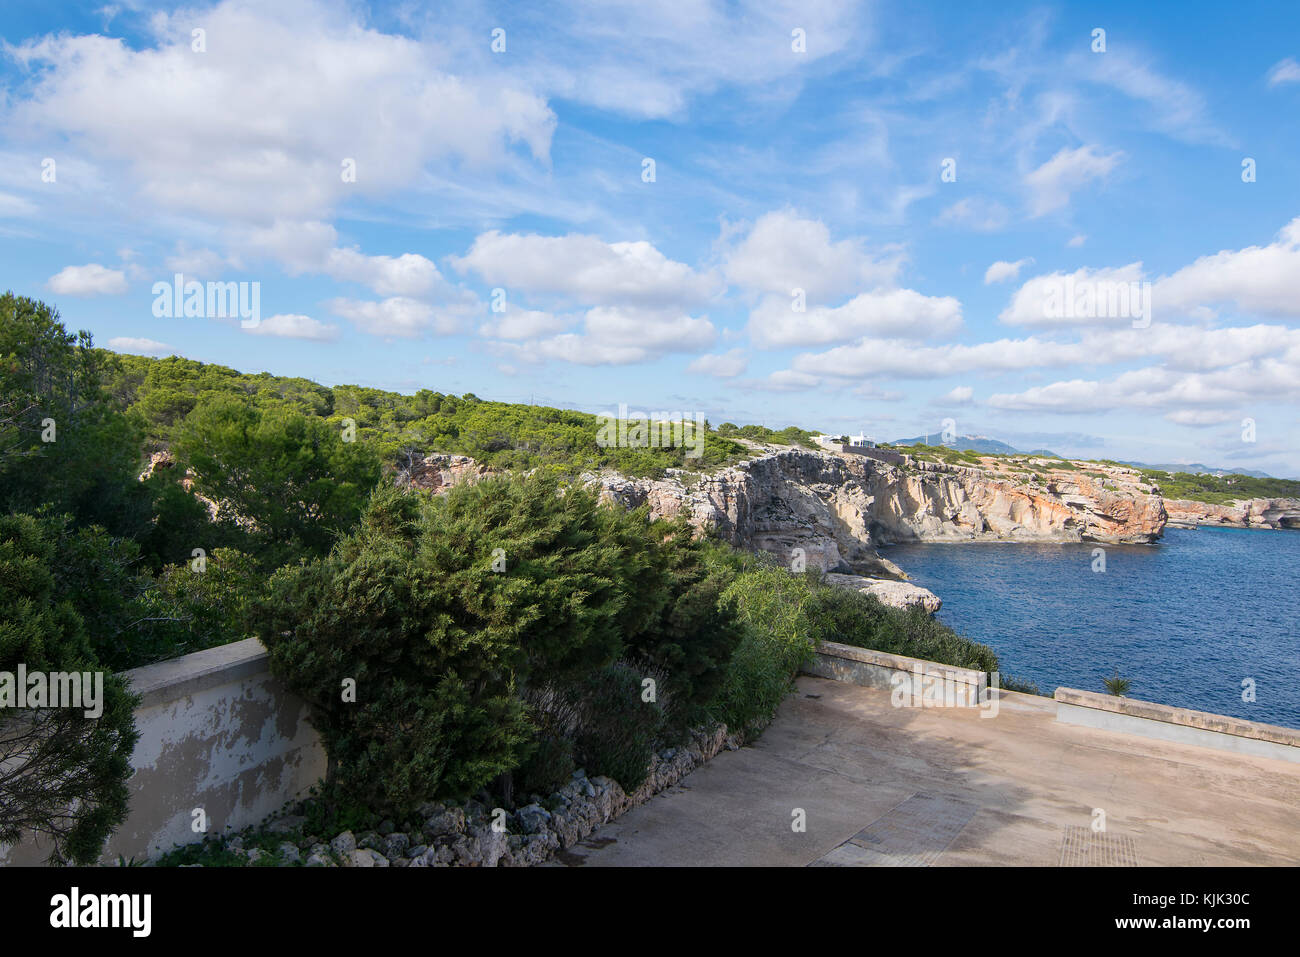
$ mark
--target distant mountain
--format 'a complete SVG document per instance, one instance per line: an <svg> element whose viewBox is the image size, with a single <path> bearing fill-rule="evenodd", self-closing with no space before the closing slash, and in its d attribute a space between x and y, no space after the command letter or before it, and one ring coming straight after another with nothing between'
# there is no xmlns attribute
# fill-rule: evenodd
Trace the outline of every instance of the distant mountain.
<svg viewBox="0 0 1300 957"><path fill-rule="evenodd" d="M1130 465L1138 468L1159 470L1171 473L1178 472L1185 472L1195 474L1206 474L1218 477L1233 474L1245 475L1258 478L1276 478L1270 474L1263 471L1240 468L1232 468L1212 467L1199 463L1191 463L1151 464L1132 462L1124 462L1121 464Z"/></svg>
<svg viewBox="0 0 1300 957"><path fill-rule="evenodd" d="M1047 449L1021 450L1001 441L982 435L960 435L953 442L944 443L940 431L929 435L897 440L890 444L903 446L921 444L946 447L959 451L971 451L982 454L1024 455L1062 458L1058 454ZM1276 478L1267 472L1241 468L1212 467L1201 463L1189 463L1151 464L1121 460L1120 464L1142 469L1151 469L1169 472L1183 472L1221 477L1226 475L1237 474L1260 478Z"/></svg>
<svg viewBox="0 0 1300 957"><path fill-rule="evenodd" d="M950 442L943 442L941 433L937 432L927 436L918 436L913 438L895 440L892 445L906 445L927 444L937 446L941 445L960 451L972 451L983 454L1029 454L1051 456L1056 454L1046 450L1036 450L1031 453L1021 453L1011 445L983 435L960 435Z"/></svg>

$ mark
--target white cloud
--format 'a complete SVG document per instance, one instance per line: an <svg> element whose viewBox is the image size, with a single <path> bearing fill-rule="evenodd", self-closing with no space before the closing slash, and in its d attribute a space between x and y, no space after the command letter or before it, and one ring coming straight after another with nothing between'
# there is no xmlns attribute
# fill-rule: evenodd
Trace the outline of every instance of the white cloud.
<svg viewBox="0 0 1300 957"><path fill-rule="evenodd" d="M1206 103L1200 93L1185 83L1162 74L1136 58L1130 58L1121 52L1112 50L1103 55L1083 54L1074 57L1070 63L1088 70L1089 79L1118 90L1133 99L1144 102L1151 110L1151 123L1154 128L1177 139L1192 142L1226 145L1230 139L1208 119Z"/></svg>
<svg viewBox="0 0 1300 957"><path fill-rule="evenodd" d="M338 337L339 331L336 326L323 323L306 315L296 314L278 314L262 319L257 326L245 327L244 331L251 334L314 341L332 341Z"/></svg>
<svg viewBox="0 0 1300 957"><path fill-rule="evenodd" d="M452 290L433 262L422 255L409 253L396 256L363 254L357 247L339 247L337 231L332 225L319 221L302 222L280 219L268 226L250 229L243 244L250 251L269 256L281 263L291 275L310 273L327 275L337 280L355 282L366 286L380 296L425 297L436 293L445 296Z"/></svg>
<svg viewBox="0 0 1300 957"><path fill-rule="evenodd" d="M702 303L722 290L716 277L698 273L687 265L669 259L646 241L608 243L595 236L574 234L550 237L533 234L504 234L492 230L479 236L464 257L449 257L449 261L459 273L474 272L486 282L523 295L549 295L586 305L661 308Z"/></svg>
<svg viewBox="0 0 1300 957"><path fill-rule="evenodd" d="M794 311L789 300L776 296L766 298L750 315L748 330L755 343L763 347L778 347L846 342L864 335L922 338L953 333L962 326L961 303L953 297L929 297L908 288L864 293L837 307L812 307L803 312Z"/></svg>
<svg viewBox="0 0 1300 957"><path fill-rule="evenodd" d="M537 42L508 47L508 56L519 58L517 70L537 77L537 84L562 97L620 113L655 119L677 116L687 109L691 98L728 87L738 96L794 98L799 92L803 75L824 57L843 58L868 44L866 13L858 4L832 0L809 3L796 0L703 0L661 5L650 17L636 0L610 0L598 3L579 3L574 10L553 11L542 20L544 32ZM791 32L796 26L806 32L806 52L793 52ZM562 45L563 55L542 55ZM487 43L475 34L472 42Z"/></svg>
<svg viewBox="0 0 1300 957"><path fill-rule="evenodd" d="M983 232L991 232L999 230L1006 226L1010 218L1009 212L1004 205L997 201L979 197L966 197L954 203L943 210L936 221L940 225Z"/></svg>
<svg viewBox="0 0 1300 957"><path fill-rule="evenodd" d="M173 346L147 338L131 337L115 337L108 340L108 348L114 352L155 356L173 354Z"/></svg>
<svg viewBox="0 0 1300 957"><path fill-rule="evenodd" d="M1068 205L1072 193L1084 187L1094 180L1103 179L1114 170L1123 155L1121 151L1106 155L1096 145L1086 145L1073 150L1063 149L1024 178L1031 194L1030 204L1032 216L1038 217Z"/></svg>
<svg viewBox="0 0 1300 957"><path fill-rule="evenodd" d="M67 266L48 280L48 288L56 294L83 297L102 295L119 295L127 291L127 281L123 271L110 269L100 264L91 263L81 266Z"/></svg>
<svg viewBox="0 0 1300 957"><path fill-rule="evenodd" d="M1270 87L1293 83L1300 83L1300 64L1293 58L1285 58L1273 66L1268 73L1267 82Z"/></svg>
<svg viewBox="0 0 1300 957"><path fill-rule="evenodd" d="M13 217L27 217L33 215L37 209L36 205L23 198L6 193L0 192L0 217L8 218Z"/></svg>
<svg viewBox="0 0 1300 957"><path fill-rule="evenodd" d="M267 5L227 0L201 12L208 48L202 54L191 51L192 10L151 16L152 45L136 50L117 37L53 34L9 48L9 55L38 78L27 98L14 103L5 123L39 135L68 137L78 152L121 165L142 199L164 209L203 213L225 220L265 223L277 218L317 219L348 195L383 195L415 182L428 164L449 161L481 166L506 162L511 141L525 143L535 157L546 160L556 119L542 98L521 88L508 72L475 80L442 72L440 52L420 42L365 27L351 5L303 0ZM343 181L343 159L356 160L356 182Z"/></svg>
<svg viewBox="0 0 1300 957"><path fill-rule="evenodd" d="M983 282L988 285L1018 278L1020 270L1026 265L1035 262L1031 257L1012 262L1004 261L997 261L990 265L986 271Z"/></svg>
<svg viewBox="0 0 1300 957"><path fill-rule="evenodd" d="M336 314L350 321L363 332L382 337L417 338L431 333L450 334L461 331L463 317L444 310L437 310L427 303L404 297L392 297L381 301L365 301L343 298L335 298L327 303L328 308Z"/></svg>
<svg viewBox="0 0 1300 957"><path fill-rule="evenodd" d="M988 405L1009 410L1066 412L1093 412L1111 409L1163 409L1171 412L1181 408L1202 408L1219 415L1250 401L1285 401L1300 398L1300 353L1284 358L1267 358L1206 372L1183 372L1160 367L1150 367L1124 372L1107 381L1075 379L1032 388L1019 393L997 394L990 397Z"/></svg>
<svg viewBox="0 0 1300 957"><path fill-rule="evenodd" d="M624 365L648 361L676 352L694 352L711 347L716 339L716 331L708 318L691 316L678 310L607 307L588 309L583 318L581 330L523 342L495 342L495 351L509 355L521 361L552 359L585 366Z"/></svg>
<svg viewBox="0 0 1300 957"><path fill-rule="evenodd" d="M894 284L902 263L902 256L895 248L874 255L860 237L832 242L829 230L821 221L801 218L789 210L768 212L760 217L742 241L725 252L725 274L729 282L746 289L791 297L793 288L804 289L807 301L825 303L868 287Z"/></svg>
<svg viewBox="0 0 1300 957"><path fill-rule="evenodd" d="M1088 237L1084 234L1077 234L1068 240L1066 244L1068 248L1081 248L1087 241Z"/></svg>
<svg viewBox="0 0 1300 957"><path fill-rule="evenodd" d="M164 260L164 264L169 271L181 273L190 277L219 277L228 264L224 257L211 249L205 248L192 249L183 241L177 243L176 251Z"/></svg>
<svg viewBox="0 0 1300 957"><path fill-rule="evenodd" d="M743 374L748 369L748 358L741 349L734 349L722 354L709 354L700 356L688 365L687 372L704 374L721 378L732 378Z"/></svg>
<svg viewBox="0 0 1300 957"><path fill-rule="evenodd" d="M505 312L493 315L491 319L480 326L479 333L484 336L510 340L530 339L559 333L573 326L577 320L571 316L561 316L546 312L508 307Z"/></svg>
<svg viewBox="0 0 1300 957"><path fill-rule="evenodd" d="M1058 272L1035 277L1026 282L1017 290L1008 306L999 316L1000 321L1007 324L1044 328L1110 325L1131 327L1136 313L1144 308L1139 284L1135 298L1133 283L1142 283L1145 274L1140 262L1116 268L1096 269L1082 268L1070 274ZM1127 307L1119 300L1121 291L1126 297ZM1116 297L1113 304L1109 297L1112 292Z"/></svg>
<svg viewBox="0 0 1300 957"><path fill-rule="evenodd" d="M940 402L946 404L956 404L963 405L972 403L974 393L973 388L969 386L957 386L940 398Z"/></svg>
<svg viewBox="0 0 1300 957"><path fill-rule="evenodd" d="M1212 315L1214 306L1229 305L1246 312L1295 317L1300 316L1300 216L1281 229L1273 243L1236 250L1226 250L1204 257L1158 281L1153 292L1156 308L1200 315Z"/></svg>
<svg viewBox="0 0 1300 957"><path fill-rule="evenodd" d="M1170 412L1165 415L1166 419L1177 424L1198 427L1208 427L1221 425L1233 420L1237 417L1230 412L1198 409L1183 409Z"/></svg>

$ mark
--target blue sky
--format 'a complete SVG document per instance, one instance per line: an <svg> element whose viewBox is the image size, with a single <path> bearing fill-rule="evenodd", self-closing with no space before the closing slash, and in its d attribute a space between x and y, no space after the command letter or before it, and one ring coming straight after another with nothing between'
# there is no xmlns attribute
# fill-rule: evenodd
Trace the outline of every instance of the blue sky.
<svg viewBox="0 0 1300 957"><path fill-rule="evenodd" d="M1006 4L672 3L390 5L322 2L84 5L18 1L0 12L0 287L56 303L66 322L118 351L181 355L240 368L409 391L421 388L586 409L703 412L712 420L857 432L887 439L940 430L940 424L1068 454L1234 466L1300 477L1300 9L1277 4ZM187 280L260 283L261 323L155 316L153 286L181 272ZM1137 317L1105 296L1122 286L1151 307ZM1063 312L1049 304L1063 290L1097 296Z"/></svg>

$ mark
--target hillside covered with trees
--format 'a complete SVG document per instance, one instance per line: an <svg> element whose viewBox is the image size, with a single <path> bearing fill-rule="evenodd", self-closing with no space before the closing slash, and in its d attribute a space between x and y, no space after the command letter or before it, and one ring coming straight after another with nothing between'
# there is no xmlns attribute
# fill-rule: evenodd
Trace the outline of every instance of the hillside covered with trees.
<svg viewBox="0 0 1300 957"><path fill-rule="evenodd" d="M757 734L772 717L818 640L830 639L992 671L996 657L918 610L903 612L692 533L686 525L603 504L573 477L583 470L609 465L636 475L702 464L675 448L605 448L598 443L595 415L423 392L411 396L233 370L177 358L145 359L97 350L88 333L68 333L53 307L7 293L0 302L0 669L93 670L107 674L105 711L96 719L70 709L18 708L0 722L0 843L34 830L52 838L55 860L89 863L127 811L135 704L120 671L250 636L269 646L273 670L309 703L330 762L323 793L332 814L398 814L433 796L465 797L486 790L503 803L517 790L543 792L580 765L634 790L654 749L676 746L692 728L720 722L740 735ZM442 495L395 487L391 470L407 451L468 454L507 473ZM806 441L808 433L732 427L708 433L703 466L719 465L746 452L730 435L762 441ZM340 680L354 680L358 705L339 701ZM166 449L172 467L147 468L152 454Z"/></svg>

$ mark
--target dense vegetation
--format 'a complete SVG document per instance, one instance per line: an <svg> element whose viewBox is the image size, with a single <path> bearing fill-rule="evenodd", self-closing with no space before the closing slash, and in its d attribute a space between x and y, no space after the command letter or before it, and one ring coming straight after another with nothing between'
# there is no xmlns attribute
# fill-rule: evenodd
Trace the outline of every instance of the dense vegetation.
<svg viewBox="0 0 1300 957"><path fill-rule="evenodd" d="M1266 478L1237 474L1219 476L1181 472L1172 473L1144 468L1141 474L1146 480L1159 485L1162 496L1168 499L1187 499L1226 506L1237 500L1256 498L1300 498L1300 481L1274 478Z"/></svg>
<svg viewBox="0 0 1300 957"><path fill-rule="evenodd" d="M778 431L758 425L737 426L733 423L725 422L718 427L718 435L725 438L737 437L760 443L799 446L811 449L819 448L813 437L815 433L804 430L792 425Z"/></svg>
<svg viewBox="0 0 1300 957"><path fill-rule="evenodd" d="M690 728L718 720L741 733L755 733L770 720L817 641L830 638L992 671L993 656L921 613L903 613L690 533L687 527L604 505L572 477L601 465L644 476L677 466L699 471L744 455L736 438L808 444L808 432L727 425L707 435L703 459L687 459L682 448L604 448L595 415L421 392L413 396L236 371L186 360L118 356L95 348L87 333L69 334L46 304L8 295L0 299L0 667L106 672L106 708L99 720L33 710L10 715L0 728L0 763L18 770L0 777L0 842L33 828L55 836L56 860L91 861L124 814L133 730L132 700L115 671L254 635L269 645L274 669L307 700L330 757L325 806L399 812L429 798L550 792L579 765L636 789L653 749L684 740ZM392 472L411 452L465 453L511 474L435 495L395 488ZM75 798L77 815L58 815Z"/></svg>
<svg viewBox="0 0 1300 957"><path fill-rule="evenodd" d="M354 425L356 441L369 447L387 464L398 463L406 454L436 452L463 454L498 469L527 470L544 466L570 476L606 466L634 476L660 476L666 468L710 469L742 459L748 450L711 428L706 431L701 456L692 456L688 447L603 447L598 441L600 422L594 414L548 407L485 401L470 393L458 397L424 389L409 396L355 385L325 387L304 379L240 373L232 369L176 357L160 359L120 355L115 363L111 389L127 408L141 415L152 450L165 447L180 436L195 411L224 398L258 408L283 408L325 424L341 433L348 424Z"/></svg>

